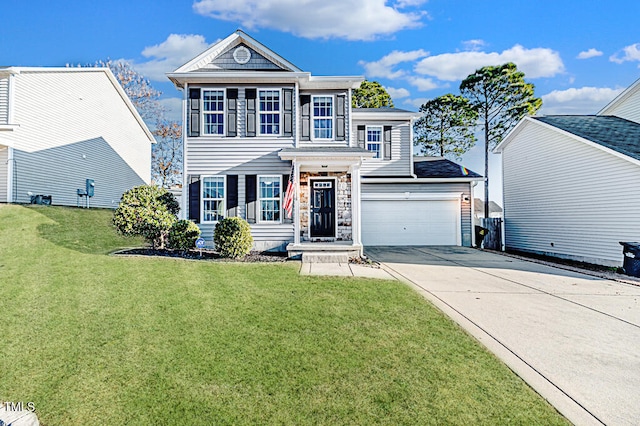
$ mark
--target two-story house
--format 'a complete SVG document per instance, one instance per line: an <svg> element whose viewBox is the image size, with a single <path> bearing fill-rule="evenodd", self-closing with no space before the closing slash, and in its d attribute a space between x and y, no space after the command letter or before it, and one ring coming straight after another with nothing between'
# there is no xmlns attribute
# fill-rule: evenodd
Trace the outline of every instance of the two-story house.
<svg viewBox="0 0 640 426"><path fill-rule="evenodd" d="M363 245L472 245L472 188L481 177L450 161L439 158L413 159L413 123L416 113L393 108L355 109L351 107L352 90L359 87L364 78L349 76L314 76L302 70L241 31L237 31L168 75L172 82L183 91L184 153L183 211L186 217L198 223L210 244L216 222L226 216L240 216L250 222L256 250L287 250L291 256L307 251L328 251L354 255L362 254ZM285 194L290 183L293 189L291 210L285 206Z"/></svg>

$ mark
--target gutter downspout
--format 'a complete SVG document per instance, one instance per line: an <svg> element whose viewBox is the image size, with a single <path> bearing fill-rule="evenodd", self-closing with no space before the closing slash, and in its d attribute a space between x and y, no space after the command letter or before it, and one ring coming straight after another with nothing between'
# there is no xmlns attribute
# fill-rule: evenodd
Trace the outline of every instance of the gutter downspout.
<svg viewBox="0 0 640 426"><path fill-rule="evenodd" d="M182 153L183 159L182 172L182 187L181 214L180 212L181 219L186 219L190 216L187 215L187 208L189 195L188 190L189 188L187 170L187 145L186 141L187 135L187 98L189 90L188 89L188 83L185 83L183 90L182 109Z"/></svg>
<svg viewBox="0 0 640 426"><path fill-rule="evenodd" d="M470 198L471 208L471 243L472 247L476 247L475 234L475 211L474 194L474 190L477 185L478 181L472 181L474 182L470 182L470 192L471 200Z"/></svg>

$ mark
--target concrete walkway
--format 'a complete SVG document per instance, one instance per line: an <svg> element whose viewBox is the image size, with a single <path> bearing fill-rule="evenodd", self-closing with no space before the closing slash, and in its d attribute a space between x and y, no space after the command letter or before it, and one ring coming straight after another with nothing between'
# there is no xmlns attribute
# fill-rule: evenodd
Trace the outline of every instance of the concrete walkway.
<svg viewBox="0 0 640 426"><path fill-rule="evenodd" d="M307 275L340 276L350 276L370 278L394 280L397 279L384 269L379 267L346 263L307 263L301 263L300 275Z"/></svg>
<svg viewBox="0 0 640 426"><path fill-rule="evenodd" d="M364 250L369 257L380 262L385 269L398 278L408 283L485 345L571 421L576 424L640 425L640 287L560 269L479 250L459 247L376 247Z"/></svg>

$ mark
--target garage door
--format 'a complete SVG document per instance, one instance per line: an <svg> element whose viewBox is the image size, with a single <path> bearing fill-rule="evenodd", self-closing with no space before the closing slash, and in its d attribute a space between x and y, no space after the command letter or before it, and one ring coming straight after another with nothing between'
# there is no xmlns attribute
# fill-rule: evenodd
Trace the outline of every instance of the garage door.
<svg viewBox="0 0 640 426"><path fill-rule="evenodd" d="M458 200L362 200L362 241L365 246L380 245L460 245L460 206Z"/></svg>

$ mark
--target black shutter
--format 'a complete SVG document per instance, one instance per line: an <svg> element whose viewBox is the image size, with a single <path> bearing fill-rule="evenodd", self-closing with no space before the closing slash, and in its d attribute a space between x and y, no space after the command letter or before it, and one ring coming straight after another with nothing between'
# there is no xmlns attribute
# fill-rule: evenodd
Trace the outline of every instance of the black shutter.
<svg viewBox="0 0 640 426"><path fill-rule="evenodd" d="M200 223L200 182L199 180L189 184L189 219L196 223Z"/></svg>
<svg viewBox="0 0 640 426"><path fill-rule="evenodd" d="M290 174L283 174L282 177L282 192L281 196L282 202L282 206L281 210L282 220L283 223L292 223L293 221L293 217L291 218L287 218L286 214L286 210L284 208L284 197L287 191L289 183Z"/></svg>
<svg viewBox="0 0 640 426"><path fill-rule="evenodd" d="M357 128L357 136L358 146L361 148L366 149L365 140L366 131L366 126L362 125L358 125Z"/></svg>
<svg viewBox="0 0 640 426"><path fill-rule="evenodd" d="M237 107L238 89L233 89L229 88L231 89L227 89L227 137L237 137Z"/></svg>
<svg viewBox="0 0 640 426"><path fill-rule="evenodd" d="M188 136L192 137L196 137L200 135L200 103L201 93L200 89L189 89L189 131Z"/></svg>
<svg viewBox="0 0 640 426"><path fill-rule="evenodd" d="M257 175L245 175L245 186L246 208L246 218L247 222L252 223L256 223L257 196Z"/></svg>
<svg viewBox="0 0 640 426"><path fill-rule="evenodd" d="M246 107L246 137L256 137L256 89L245 89Z"/></svg>
<svg viewBox="0 0 640 426"><path fill-rule="evenodd" d="M311 108L311 95L300 95L301 111L301 135L300 139L304 141L310 141L310 134L311 122L310 118L311 114L310 108Z"/></svg>
<svg viewBox="0 0 640 426"><path fill-rule="evenodd" d="M283 89L283 136L287 137L291 137L293 134L293 89Z"/></svg>
<svg viewBox="0 0 640 426"><path fill-rule="evenodd" d="M346 133L346 95L337 95L336 116L336 141L344 141Z"/></svg>
<svg viewBox="0 0 640 426"><path fill-rule="evenodd" d="M390 126L384 126L384 160L391 160L391 131L392 127Z"/></svg>
<svg viewBox="0 0 640 426"><path fill-rule="evenodd" d="M226 175L226 189L225 187L226 194L226 213L225 217L233 217L238 216L238 175Z"/></svg>
<svg viewBox="0 0 640 426"><path fill-rule="evenodd" d="M238 207L238 175L227 175L226 179L227 183L227 187L226 189L227 193L226 199L227 207L226 205L227 210L233 209Z"/></svg>

